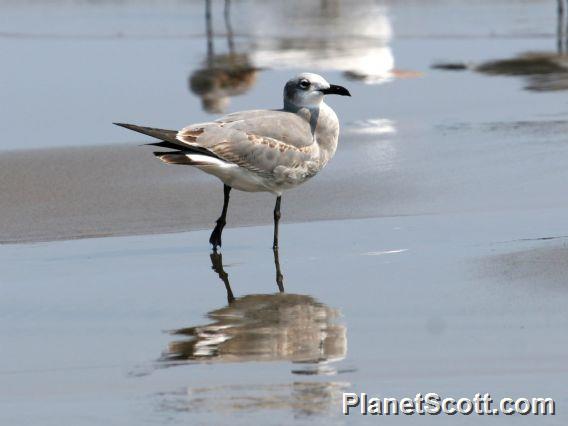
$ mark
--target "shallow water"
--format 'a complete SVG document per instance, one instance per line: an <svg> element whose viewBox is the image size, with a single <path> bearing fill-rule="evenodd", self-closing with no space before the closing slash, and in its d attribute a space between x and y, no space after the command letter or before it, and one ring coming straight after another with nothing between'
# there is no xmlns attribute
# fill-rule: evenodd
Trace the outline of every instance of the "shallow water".
<svg viewBox="0 0 568 426"><path fill-rule="evenodd" d="M568 376L564 358L568 349L565 270L566 249L540 268L539 261L566 239L539 241L540 235L559 236L564 210L538 211L540 223L535 231L535 212L474 215L421 216L284 225L280 260L284 294L279 291L270 243L271 227L228 228L223 259L225 276L212 269L206 231L158 236L111 238L0 247L4 262L0 304L0 332L3 337L0 397L4 404L0 416L3 424L24 424L41 418L44 425L70 421L75 424L206 423L261 421L265 423L365 421L365 417L342 417L339 403L343 391L367 392L384 396L413 396L418 392L436 392L448 396L472 396L477 392L489 392L494 396L551 396L562 406L567 403L564 385ZM431 424L472 421L468 417L443 419L435 416L417 420ZM522 276L508 272L517 257L530 265ZM502 417L500 422L534 424L535 418ZM562 417L545 419L549 424L561 424Z"/></svg>
<svg viewBox="0 0 568 426"><path fill-rule="evenodd" d="M330 99L341 120L343 131L338 155L318 178L284 198L284 224L278 262L283 278L279 285L269 226L273 198L246 194L235 195L228 224L249 226L225 230L222 260L208 253L208 231L146 236L115 237L0 246L0 424L221 424L349 423L378 420L340 414L340 397L345 390L396 398L429 392L458 397L490 392L493 397L553 396L560 408L567 404L566 226L566 96L557 48L555 4L545 1L486 1L472 3L463 1L377 2L232 2L229 26L223 17L223 2L212 2L212 37L208 38L204 2L37 2L0 1L0 59L3 68L0 91L4 106L0 123L0 241L7 242L191 230L207 228L219 210L220 184L186 169L153 166L137 145L145 139L109 125L113 120L175 128L214 117L220 111L279 106L282 82L307 67L350 89L353 99ZM545 78L501 68L530 51L556 64ZM477 417L414 417L380 418L384 422L477 424ZM561 412L554 418L498 417L497 423L566 424ZM465 63L459 73L431 67L438 63Z"/></svg>
<svg viewBox="0 0 568 426"><path fill-rule="evenodd" d="M520 105L527 100L503 99L504 90L519 83L455 76L429 70L436 60L458 60L477 62L492 59L502 59L528 50L555 51L556 11L547 1L522 1L512 6L510 1L456 2L432 1L404 3L389 1L260 2L254 1L235 2L230 9L229 28L225 23L222 2L211 2L211 37L208 38L204 2L135 2L127 1L105 2L19 2L1 1L0 34L3 72L0 93L6 107L2 113L0 149L19 149L60 146L127 143L141 138L109 124L118 120L174 128L208 119L223 111L279 107L282 83L295 73L308 69L324 73L330 81L348 86L354 96L352 101L330 100L345 126L356 125L369 119L386 118L405 129L413 129L418 116L421 123L464 121L508 121L518 114L533 116L535 109L541 116L555 112L560 100L542 97L529 99L535 108L528 110ZM491 98L484 102L475 101L477 108L461 103L459 114L455 107L457 94L473 96L481 90ZM203 101L211 113L202 109Z"/></svg>

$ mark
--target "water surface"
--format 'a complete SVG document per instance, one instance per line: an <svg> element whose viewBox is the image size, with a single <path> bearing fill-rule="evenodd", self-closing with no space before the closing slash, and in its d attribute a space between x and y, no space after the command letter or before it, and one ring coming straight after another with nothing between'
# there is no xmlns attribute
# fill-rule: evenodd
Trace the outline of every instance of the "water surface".
<svg viewBox="0 0 568 426"><path fill-rule="evenodd" d="M252 424L395 422L470 424L480 421L473 417L398 417L375 419L341 416L339 403L344 390L398 398L432 391L452 398L490 392L495 398L547 396L566 406L566 220L568 208L564 194L567 172L565 56L558 44L556 6L549 1L265 2L232 2L226 15L223 2L64 2L0 1L1 96L5 103L0 124L0 239L7 244L0 246L0 377L0 423L5 424ZM273 258L270 223L273 198L265 195L235 194L229 212L229 227L225 232L222 259L208 252L208 228L220 210L221 185L212 178L186 168L161 166L139 144L147 140L109 124L115 120L175 128L234 110L279 106L283 81L308 68L351 90L353 99L329 99L342 121L342 137L336 157L319 177L284 198L282 236L279 257ZM503 424L565 424L560 410L556 418L500 417L493 420ZM434 66L443 63L462 64L460 72Z"/></svg>

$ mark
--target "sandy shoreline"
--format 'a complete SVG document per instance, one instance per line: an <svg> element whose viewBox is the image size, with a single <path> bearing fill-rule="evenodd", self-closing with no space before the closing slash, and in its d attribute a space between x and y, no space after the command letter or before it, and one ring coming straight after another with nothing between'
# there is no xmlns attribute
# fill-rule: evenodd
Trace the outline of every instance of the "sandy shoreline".
<svg viewBox="0 0 568 426"><path fill-rule="evenodd" d="M216 179L190 167L166 166L155 160L151 148L127 145L79 148L57 148L41 150L4 152L0 156L0 243L30 242L121 235L164 233L210 228L219 213L222 200L222 186ZM315 179L301 189L287 193L283 202L284 222L291 222L371 216L375 202L364 204L358 199L359 208L356 212L350 208L349 198L358 198L363 194L348 193L340 200L331 196L336 186L333 177L328 175L328 179ZM246 194L234 191L231 200L228 226L246 226L270 223L274 200L270 194Z"/></svg>
<svg viewBox="0 0 568 426"><path fill-rule="evenodd" d="M457 129L445 134L418 128L398 133L395 139L387 138L371 140L349 130L345 131L335 157L323 171L309 182L284 194L282 208L284 223L324 220L435 214L532 210L536 208L565 208L562 183L568 175L561 156L568 148L556 142L556 133L537 143L521 129L505 136L495 132L490 139L484 129ZM32 242L107 236L166 233L210 228L220 213L222 202L222 185L217 179L191 167L163 165L153 157L151 147L142 147L143 139L133 143L101 146L10 151L0 151L0 243ZM274 198L271 194L233 191L228 218L228 227L271 224ZM502 159L511 139L527 138L532 142L517 146L514 159L503 163ZM554 151L534 162L535 155L541 156L541 146L556 143ZM455 151L449 141L460 140L460 149ZM492 141L496 136L503 147L496 147ZM547 174L540 173L546 165Z"/></svg>
<svg viewBox="0 0 568 426"><path fill-rule="evenodd" d="M190 167L166 166L154 159L151 148L144 148L132 145L80 148L57 148L44 150L7 152L0 155L0 243L43 241L132 234L163 233L209 228L218 215L221 206L222 186L216 179ZM243 194L235 191L232 196L228 227L269 223L274 198L268 194ZM298 221L341 216L341 212L333 214L306 205L302 200L317 200L318 186L310 185L304 190L285 198L286 221Z"/></svg>

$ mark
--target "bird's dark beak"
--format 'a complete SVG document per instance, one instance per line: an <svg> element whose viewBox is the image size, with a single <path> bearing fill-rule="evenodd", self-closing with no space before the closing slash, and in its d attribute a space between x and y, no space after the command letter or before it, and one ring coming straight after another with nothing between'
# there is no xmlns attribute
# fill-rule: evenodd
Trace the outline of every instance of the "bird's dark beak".
<svg viewBox="0 0 568 426"><path fill-rule="evenodd" d="M344 96L351 96L350 92L345 88L341 86L332 84L328 89L324 89L320 90L324 95L333 94Z"/></svg>

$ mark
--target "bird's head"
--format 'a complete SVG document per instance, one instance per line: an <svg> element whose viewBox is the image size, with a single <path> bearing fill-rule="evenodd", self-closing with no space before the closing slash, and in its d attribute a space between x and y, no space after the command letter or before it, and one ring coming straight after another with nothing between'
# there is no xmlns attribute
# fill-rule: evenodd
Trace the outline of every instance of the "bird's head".
<svg viewBox="0 0 568 426"><path fill-rule="evenodd" d="M345 96L351 96L349 91L344 87L328 83L323 77L317 74L309 73L301 73L288 81L285 86L284 91L284 101L285 105L290 105L299 108L305 107L310 108L317 107L323 100L324 95L335 94Z"/></svg>

